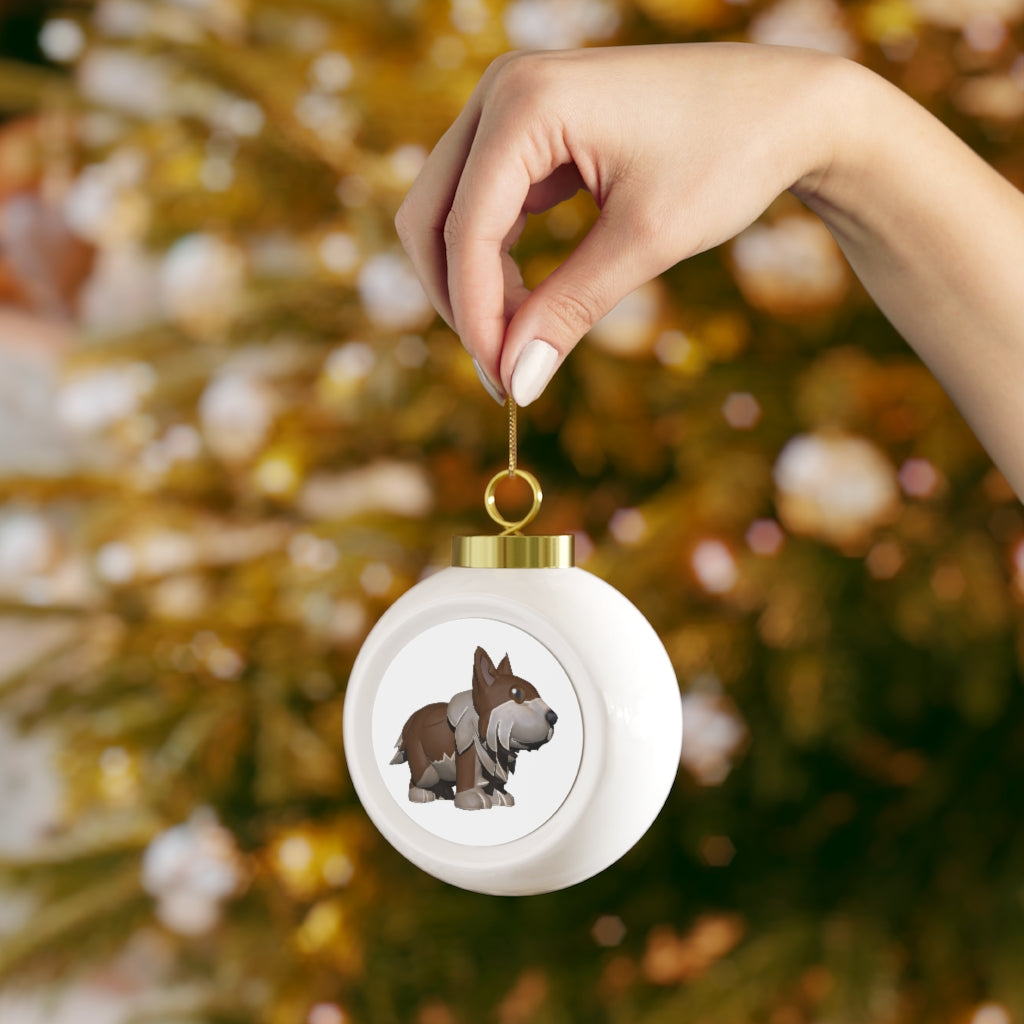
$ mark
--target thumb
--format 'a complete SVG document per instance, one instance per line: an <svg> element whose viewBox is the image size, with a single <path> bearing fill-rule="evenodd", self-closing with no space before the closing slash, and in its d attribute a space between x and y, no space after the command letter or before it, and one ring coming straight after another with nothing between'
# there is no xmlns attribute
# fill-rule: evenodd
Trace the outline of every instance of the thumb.
<svg viewBox="0 0 1024 1024"><path fill-rule="evenodd" d="M634 228L621 221L606 207L577 249L524 300L511 319L505 333L500 361L501 377L507 391L519 406L527 406L540 396L565 358L589 329L628 293L658 273L661 268L651 266Z"/></svg>

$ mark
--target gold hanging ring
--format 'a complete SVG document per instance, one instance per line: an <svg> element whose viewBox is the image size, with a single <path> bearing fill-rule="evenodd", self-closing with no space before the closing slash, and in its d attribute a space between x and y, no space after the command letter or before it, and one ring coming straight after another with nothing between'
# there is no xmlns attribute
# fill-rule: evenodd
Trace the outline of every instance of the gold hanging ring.
<svg viewBox="0 0 1024 1024"><path fill-rule="evenodd" d="M488 515L503 528L502 536L517 533L534 519L539 511L543 497L540 483L534 475L517 467L510 470L503 469L492 477L485 490L485 505ZM527 483L533 493L533 503L528 512L519 520L511 521L504 518L498 510L495 493L498 483L511 477L519 477Z"/></svg>

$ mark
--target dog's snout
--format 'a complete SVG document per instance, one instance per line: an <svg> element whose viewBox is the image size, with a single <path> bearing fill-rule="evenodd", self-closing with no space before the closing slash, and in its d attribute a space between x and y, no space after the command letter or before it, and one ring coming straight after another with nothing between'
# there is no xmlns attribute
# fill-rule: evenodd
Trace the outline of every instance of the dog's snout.
<svg viewBox="0 0 1024 1024"><path fill-rule="evenodd" d="M554 711L548 710L545 715L545 718L549 725L553 726L556 724L558 716Z"/></svg>

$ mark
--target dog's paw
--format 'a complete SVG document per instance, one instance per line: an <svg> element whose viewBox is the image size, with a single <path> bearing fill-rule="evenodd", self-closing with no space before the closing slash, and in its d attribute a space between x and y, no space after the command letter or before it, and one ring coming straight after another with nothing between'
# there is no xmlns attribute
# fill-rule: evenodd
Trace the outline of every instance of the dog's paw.
<svg viewBox="0 0 1024 1024"><path fill-rule="evenodd" d="M431 790L418 787L414 785L410 785L409 790L409 801L416 803L426 803L434 801L437 795Z"/></svg>
<svg viewBox="0 0 1024 1024"><path fill-rule="evenodd" d="M456 807L465 810L471 810L486 809L492 807L492 801L490 797L479 788L473 788L456 793L454 801Z"/></svg>
<svg viewBox="0 0 1024 1024"><path fill-rule="evenodd" d="M511 793L495 790L491 798L494 806L510 807L515 805L515 800Z"/></svg>

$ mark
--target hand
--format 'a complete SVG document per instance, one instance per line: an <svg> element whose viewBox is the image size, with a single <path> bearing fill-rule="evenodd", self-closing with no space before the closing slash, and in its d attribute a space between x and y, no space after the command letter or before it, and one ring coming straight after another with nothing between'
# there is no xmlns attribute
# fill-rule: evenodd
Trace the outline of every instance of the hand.
<svg viewBox="0 0 1024 1024"><path fill-rule="evenodd" d="M789 188L825 221L853 268L880 308L935 373L1019 496L1024 497L1024 416L1024 320L1020 313L1020 267L1024 266L1024 196L928 112L883 79L854 63L813 51L742 44L698 44L507 55L490 66L464 110L430 156L397 215L396 226L430 297L469 350L488 389L499 401L508 390L521 406L533 401L583 334L628 292L682 259L724 242L754 221L779 193ZM530 294L509 252L530 213L548 209L581 188L589 189L601 211L595 225L566 261Z"/></svg>
<svg viewBox="0 0 1024 1024"><path fill-rule="evenodd" d="M499 402L507 390L521 406L533 401L580 338L626 294L682 259L722 243L749 225L783 191L797 184L809 191L831 160L831 127L843 118L837 106L844 61L813 51L735 44L700 44L617 48L507 55L491 64L462 113L436 146L397 214L396 228L433 303L472 355L486 387ZM582 189L588 189L602 212L575 252L531 294L509 252L530 213L543 212Z"/></svg>

